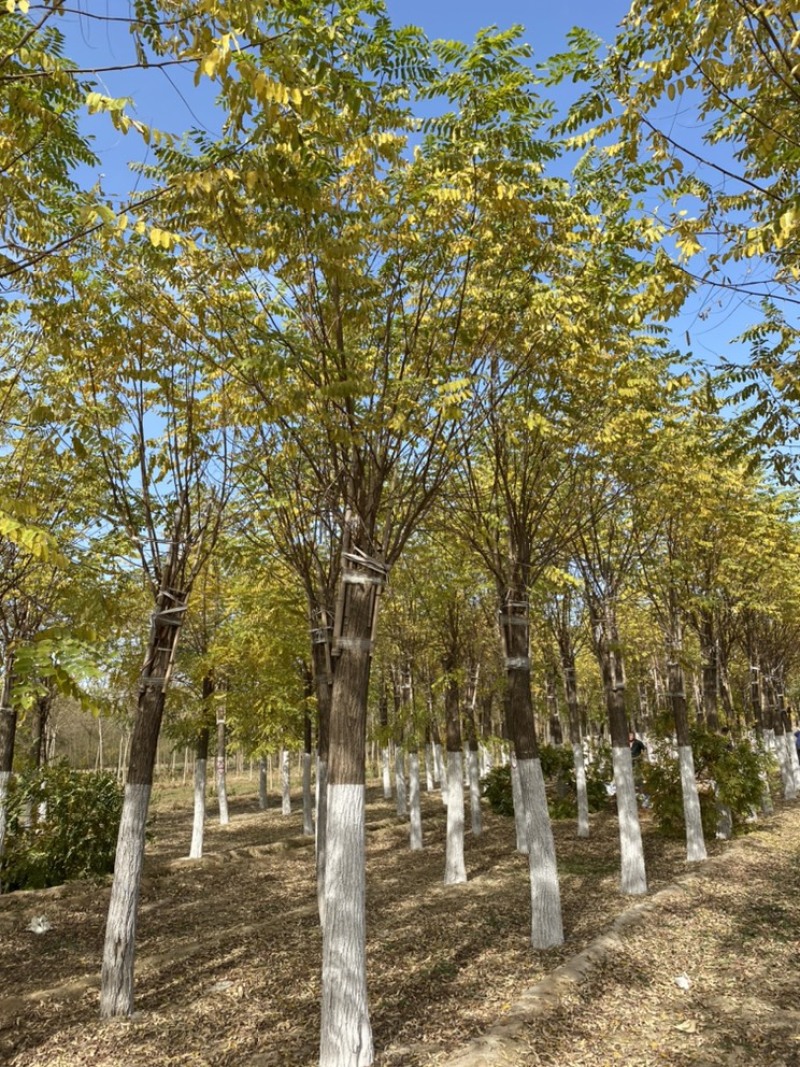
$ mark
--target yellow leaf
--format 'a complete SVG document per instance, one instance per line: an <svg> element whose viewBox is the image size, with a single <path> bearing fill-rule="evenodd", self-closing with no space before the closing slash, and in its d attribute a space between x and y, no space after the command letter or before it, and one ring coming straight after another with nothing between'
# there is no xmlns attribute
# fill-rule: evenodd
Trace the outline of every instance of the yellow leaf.
<svg viewBox="0 0 800 1067"><path fill-rule="evenodd" d="M154 247L160 247L161 244L162 232L159 228L152 228L149 233L149 239L151 243Z"/></svg>

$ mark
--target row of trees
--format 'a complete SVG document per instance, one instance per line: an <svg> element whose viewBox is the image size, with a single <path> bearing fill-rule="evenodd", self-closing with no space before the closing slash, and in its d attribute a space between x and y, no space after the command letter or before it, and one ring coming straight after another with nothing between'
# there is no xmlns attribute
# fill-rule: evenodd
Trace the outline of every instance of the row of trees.
<svg viewBox="0 0 800 1067"><path fill-rule="evenodd" d="M640 681L637 715L668 704L680 750L690 859L703 857L688 727L685 670L696 666L701 717L714 726L719 695L729 722L746 713L736 694L746 674L750 721L778 735L787 794L794 788L786 704L795 648L796 500L765 479L755 442L726 414L707 379L672 347L666 327L696 282L686 263L712 222L729 244L709 269L745 255L730 212L753 211L761 268L771 274L765 325L752 328L759 358L740 378L770 367L753 392L773 443L791 419L793 331L776 298L793 299L791 177L751 124L774 121L775 94L793 94L793 18L786 5L756 11L718 0L713 19L692 21L693 54L670 29L694 18L693 5L637 5L612 57L602 64L580 33L549 76L592 76L592 90L554 137L555 107L538 93L518 30L481 32L471 47L392 26L377 1L257 7L140 2L131 24L141 64L186 64L215 85L224 134L177 139L144 126L63 57L55 3L32 15L21 1L1 17L0 132L9 151L2 177L4 303L0 527L3 693L0 726L0 850L18 717L38 715L40 739L55 689L120 710L136 705L103 964L101 1010L106 1017L132 1011L136 912L155 753L168 693L203 766L211 732L233 722L241 746L259 753L316 720L318 880L323 937L322 1067L361 1067L373 1061L365 973L364 870L365 749L371 690L382 734L403 725L410 752L441 728L446 735L449 819L447 881L464 880L457 844L463 724L474 752L478 706L513 745L519 787L519 841L530 857L533 947L562 941L558 880L535 725L532 679L544 690L554 720L560 672L578 783L583 779L581 697L593 683L604 694L620 816L623 891L644 893L646 880L628 743L630 672ZM736 141L747 202L679 176L678 146L641 154L649 107L676 82L724 117L710 139ZM152 145L139 199L121 204L78 184L75 167L95 165L81 114L85 106ZM558 158L576 140L592 146L570 180L555 176ZM679 212L671 222L653 220L654 188ZM757 110L734 100L743 84L762 92ZM599 130L574 134L582 120L608 112ZM688 196L704 206L695 220L682 213Z"/></svg>

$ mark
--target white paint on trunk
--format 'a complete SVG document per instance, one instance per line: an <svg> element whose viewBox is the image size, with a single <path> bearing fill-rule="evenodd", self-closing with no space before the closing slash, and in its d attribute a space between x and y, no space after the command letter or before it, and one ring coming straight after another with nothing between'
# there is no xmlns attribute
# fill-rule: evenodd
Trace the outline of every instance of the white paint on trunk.
<svg viewBox="0 0 800 1067"><path fill-rule="evenodd" d="M434 781L434 769L432 748L430 744L425 744L424 753L426 776L426 788L428 792L432 792L435 788Z"/></svg>
<svg viewBox="0 0 800 1067"><path fill-rule="evenodd" d="M421 809L420 800L420 761L417 753L411 753L409 759L409 795L410 817L410 847L412 851L422 850L423 846Z"/></svg>
<svg viewBox="0 0 800 1067"><path fill-rule="evenodd" d="M325 920L323 931L320 1067L368 1067L373 1061L373 1043L368 1011L366 976L365 865L365 792L363 784L329 785L327 792L328 809L327 866L325 881Z"/></svg>
<svg viewBox="0 0 800 1067"><path fill-rule="evenodd" d="M314 827L312 813L311 772L311 754L305 751L302 756L302 778L303 800L303 832L305 836L314 836Z"/></svg>
<svg viewBox="0 0 800 1067"><path fill-rule="evenodd" d="M218 797L219 819L220 825L224 826L229 824L229 814L226 781L226 773L225 758L217 756L216 761L216 780Z"/></svg>
<svg viewBox="0 0 800 1067"><path fill-rule="evenodd" d="M762 814L771 816L774 812L774 806L772 801L768 777L766 773L763 772L759 775L762 783L762 796L761 800Z"/></svg>
<svg viewBox="0 0 800 1067"><path fill-rule="evenodd" d="M194 859L202 859L206 806L205 800L207 759L196 759L194 771L194 802L193 825L189 858Z"/></svg>
<svg viewBox="0 0 800 1067"><path fill-rule="evenodd" d="M327 782L327 761L317 760L315 841L316 859L318 908L320 920L320 925L324 930L325 918L325 880L326 858L328 789Z"/></svg>
<svg viewBox="0 0 800 1067"><path fill-rule="evenodd" d="M577 798L577 810L578 814L577 835L580 839L590 837L587 783L583 746L580 742L576 742L572 746Z"/></svg>
<svg viewBox="0 0 800 1067"><path fill-rule="evenodd" d="M268 806L267 775L267 764L266 757L259 758L259 806L260 810L266 810Z"/></svg>
<svg viewBox="0 0 800 1067"><path fill-rule="evenodd" d="M517 852L527 856L529 852L524 805L520 784L518 761L513 752L510 757L512 792L512 798L514 810L516 841Z"/></svg>
<svg viewBox="0 0 800 1067"><path fill-rule="evenodd" d="M776 752L780 768L781 776L783 784L784 799L789 800L794 800L797 796L797 791L794 776L790 762L788 749L785 740L785 734L774 737L773 742Z"/></svg>
<svg viewBox="0 0 800 1067"><path fill-rule="evenodd" d="M620 841L621 863L621 891L626 894L639 895L647 893L647 884L641 832L633 776L632 762L630 749L627 745L623 747L613 746L612 752Z"/></svg>
<svg viewBox="0 0 800 1067"><path fill-rule="evenodd" d="M447 791L448 797L447 812L445 884L457 884L466 882L467 878L464 857L464 799L461 752L447 751Z"/></svg>
<svg viewBox="0 0 800 1067"><path fill-rule="evenodd" d="M434 783L440 785L444 791L444 780L445 776L443 772L442 753L442 748L440 743L434 743L433 747L434 767Z"/></svg>
<svg viewBox="0 0 800 1067"><path fill-rule="evenodd" d="M287 816L291 814L290 772L290 759L288 749L281 749L280 754L281 776L282 806L282 815Z"/></svg>
<svg viewBox="0 0 800 1067"><path fill-rule="evenodd" d="M690 746L678 746L687 848L687 862L703 862L707 857L704 840L700 805L692 750Z"/></svg>
<svg viewBox="0 0 800 1067"><path fill-rule="evenodd" d="M3 770L0 774L0 858L4 855L7 826L8 792L10 784L11 772Z"/></svg>
<svg viewBox="0 0 800 1067"><path fill-rule="evenodd" d="M493 768L493 759L491 750L486 744L480 745L482 776L486 776Z"/></svg>
<svg viewBox="0 0 800 1067"><path fill-rule="evenodd" d="M382 750L382 766L384 799L390 800L392 796L390 761L390 754L388 746Z"/></svg>
<svg viewBox="0 0 800 1067"><path fill-rule="evenodd" d="M545 949L562 944L564 940L560 899L560 893L552 828L549 815L544 779L539 758L518 760L518 768L522 805L524 809L528 846L531 901L531 944L534 949Z"/></svg>
<svg viewBox="0 0 800 1067"><path fill-rule="evenodd" d="M100 1015L103 1019L132 1014L134 1007L134 966L137 911L145 842L145 831L151 786L142 784L136 785L126 784L118 836L113 879L106 928L101 977Z"/></svg>
<svg viewBox="0 0 800 1067"><path fill-rule="evenodd" d="M402 748L398 747L395 754L395 775L396 805L397 815L402 818L407 817L407 791L405 773L404 752Z"/></svg>
<svg viewBox="0 0 800 1067"><path fill-rule="evenodd" d="M472 834L479 837L482 832L482 816L480 804L480 777L477 751L470 750L468 759L471 821Z"/></svg>

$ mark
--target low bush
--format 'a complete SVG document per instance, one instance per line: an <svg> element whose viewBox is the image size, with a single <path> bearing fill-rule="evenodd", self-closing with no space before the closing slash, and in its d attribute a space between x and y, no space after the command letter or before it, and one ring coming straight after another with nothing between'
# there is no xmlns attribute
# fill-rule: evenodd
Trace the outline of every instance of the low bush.
<svg viewBox="0 0 800 1067"><path fill-rule="evenodd" d="M704 835L714 838L718 820L718 804L730 808L734 832L742 832L754 810L759 808L763 790L762 775L770 770L772 758L759 747L754 748L746 738L735 743L730 737L714 733L700 726L693 726L690 738L694 758ZM685 832L679 761L672 754L671 743L661 740L654 745L653 761L643 766L645 792L649 795L654 816L661 832L668 836L683 837Z"/></svg>
<svg viewBox="0 0 800 1067"><path fill-rule="evenodd" d="M123 794L115 776L107 772L80 772L60 763L14 779L10 793L5 854L0 862L0 882L5 890L44 888L77 878L103 876L113 869Z"/></svg>
<svg viewBox="0 0 800 1067"><path fill-rule="evenodd" d="M559 747L544 744L540 748L540 758L544 779L554 787L547 795L551 818L556 819L577 817L577 795L572 749L568 746ZM481 791L495 813L508 816L514 815L511 770L510 764L494 767L481 781ZM589 810L595 812L601 810L607 803L608 797L604 782L601 778L589 773L587 768L587 795Z"/></svg>

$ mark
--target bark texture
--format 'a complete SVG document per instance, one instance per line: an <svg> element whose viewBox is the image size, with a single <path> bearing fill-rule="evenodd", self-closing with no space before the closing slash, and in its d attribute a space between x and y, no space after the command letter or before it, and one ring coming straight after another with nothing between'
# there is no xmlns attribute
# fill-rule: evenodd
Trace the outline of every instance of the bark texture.
<svg viewBox="0 0 800 1067"><path fill-rule="evenodd" d="M464 805L462 755L460 749L456 751L448 750L447 757L448 785L447 825L446 836L446 859L444 880L445 884L457 884L466 882L467 878L464 857Z"/></svg>
<svg viewBox="0 0 800 1067"><path fill-rule="evenodd" d="M373 1062L373 1048L366 987L365 871L364 862L364 786L356 783L340 784L331 782L328 789L328 828L325 913L322 974L322 1022L319 1067L367 1067Z"/></svg>
<svg viewBox="0 0 800 1067"><path fill-rule="evenodd" d="M642 841L633 776L631 753L626 739L624 746L613 745L612 754L619 826L621 859L621 891L626 894L639 895L647 893L647 884Z"/></svg>
<svg viewBox="0 0 800 1067"><path fill-rule="evenodd" d="M564 943L559 889L554 842L548 808L544 781L540 760L519 760L519 778L525 813L526 833L528 844L531 897L531 945L537 949L545 949Z"/></svg>
<svg viewBox="0 0 800 1067"><path fill-rule="evenodd" d="M144 852L146 822L151 788L149 784L134 784L129 781L126 786L116 851L114 877L107 921L101 975L100 1015L105 1018L132 1014L134 1006L134 979L135 945L138 903Z"/></svg>
<svg viewBox="0 0 800 1067"><path fill-rule="evenodd" d="M410 847L411 851L423 850L422 824L420 794L420 764L418 752L412 751L409 757L409 797L410 819Z"/></svg>

